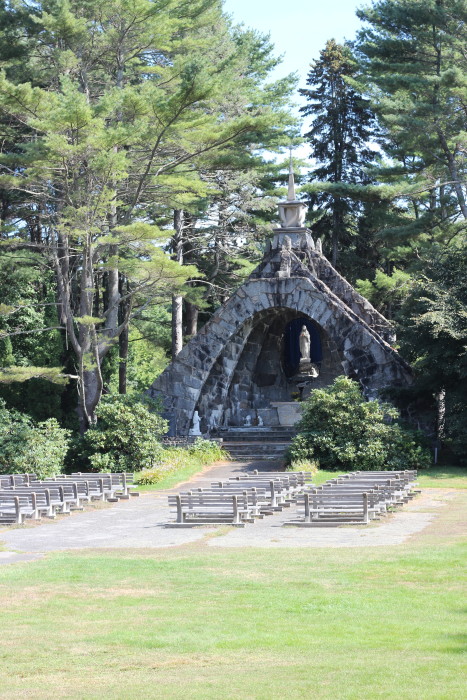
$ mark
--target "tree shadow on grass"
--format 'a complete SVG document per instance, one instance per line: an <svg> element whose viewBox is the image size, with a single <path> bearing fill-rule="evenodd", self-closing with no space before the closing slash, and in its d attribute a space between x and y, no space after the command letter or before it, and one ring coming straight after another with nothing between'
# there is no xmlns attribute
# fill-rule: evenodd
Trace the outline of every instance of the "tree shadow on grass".
<svg viewBox="0 0 467 700"><path fill-rule="evenodd" d="M467 650L467 634L461 633L456 634L450 634L444 635L445 640L447 641L447 645L441 649L444 653L457 654L464 654Z"/></svg>

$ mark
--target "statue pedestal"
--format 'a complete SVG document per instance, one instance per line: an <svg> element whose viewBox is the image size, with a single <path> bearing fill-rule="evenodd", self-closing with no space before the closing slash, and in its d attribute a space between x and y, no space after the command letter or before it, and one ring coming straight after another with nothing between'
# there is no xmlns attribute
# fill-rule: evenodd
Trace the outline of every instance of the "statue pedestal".
<svg viewBox="0 0 467 700"><path fill-rule="evenodd" d="M316 364L312 363L308 360L301 359L300 361L298 374L294 376L294 381L305 381L311 379L316 379L319 375L319 370Z"/></svg>
<svg viewBox="0 0 467 700"><path fill-rule="evenodd" d="M279 425L286 427L294 426L301 418L301 404L297 402L271 402L271 406L277 409Z"/></svg>

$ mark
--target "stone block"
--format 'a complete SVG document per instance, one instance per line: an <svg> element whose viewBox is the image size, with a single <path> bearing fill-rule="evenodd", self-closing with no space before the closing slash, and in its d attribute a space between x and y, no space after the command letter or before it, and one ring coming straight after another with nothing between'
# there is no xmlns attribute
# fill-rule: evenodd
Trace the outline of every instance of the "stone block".
<svg viewBox="0 0 467 700"><path fill-rule="evenodd" d="M271 402L271 406L277 409L279 424L286 427L295 425L300 420L302 407L300 403L296 402Z"/></svg>

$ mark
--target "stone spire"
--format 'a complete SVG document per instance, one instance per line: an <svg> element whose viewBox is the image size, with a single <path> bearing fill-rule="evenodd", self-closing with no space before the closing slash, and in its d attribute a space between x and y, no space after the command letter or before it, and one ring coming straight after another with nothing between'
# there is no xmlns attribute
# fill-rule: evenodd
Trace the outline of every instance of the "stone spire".
<svg viewBox="0 0 467 700"><path fill-rule="evenodd" d="M303 229L307 207L304 203L296 199L295 187L292 160L292 149L290 149L288 191L287 200L279 203L279 213L281 221L281 228L292 229Z"/></svg>
<svg viewBox="0 0 467 700"><path fill-rule="evenodd" d="M289 172L288 188L288 192L287 201L296 201L295 185L294 178L292 158L292 148L290 148Z"/></svg>

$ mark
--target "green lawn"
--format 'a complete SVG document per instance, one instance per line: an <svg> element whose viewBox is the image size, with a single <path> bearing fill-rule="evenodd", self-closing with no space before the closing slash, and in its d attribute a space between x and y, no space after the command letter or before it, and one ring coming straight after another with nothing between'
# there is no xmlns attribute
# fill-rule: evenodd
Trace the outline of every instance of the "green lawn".
<svg viewBox="0 0 467 700"><path fill-rule="evenodd" d="M443 488L467 488L467 467L443 466L441 467L435 467L419 472L418 481L421 487L426 488L432 487ZM201 471L199 466L190 465L185 468L169 474L163 479L155 485L138 485L138 491L146 491L165 490L173 487L177 484L188 480ZM314 484L319 485L328 480L336 477L341 472L319 470L313 479Z"/></svg>
<svg viewBox="0 0 467 700"><path fill-rule="evenodd" d="M434 466L430 468L419 472L418 481L420 487L425 488L435 487L438 488L467 488L467 467L445 466ZM337 477L341 472L319 470L312 480L315 484L319 485L328 480Z"/></svg>
<svg viewBox="0 0 467 700"><path fill-rule="evenodd" d="M437 510L436 524L399 546L313 549L233 549L208 547L210 532L201 543L166 549L86 551L53 554L37 561L0 567L0 699L66 700L220 700L361 700L367 697L394 700L455 700L467 697L465 650L465 548L462 541L467 495L460 489L447 506ZM458 469L432 469L421 477L429 485L453 486L454 481L465 479ZM318 481L336 473L319 472Z"/></svg>
<svg viewBox="0 0 467 700"><path fill-rule="evenodd" d="M189 464L173 472L170 472L157 483L155 484L147 485L137 484L137 490L143 492L149 491L166 490L172 488L182 482L187 481L196 474L200 473L205 467L201 466L198 464Z"/></svg>
<svg viewBox="0 0 467 700"><path fill-rule="evenodd" d="M155 550L56 554L36 562L0 567L0 698L69 699L107 698L126 700L153 698L180 700L279 700L286 699L357 700L364 698L446 700L465 697L467 690L463 674L463 624L465 584L462 545L451 540L386 548L291 550L227 550L198 545L161 551Z"/></svg>

